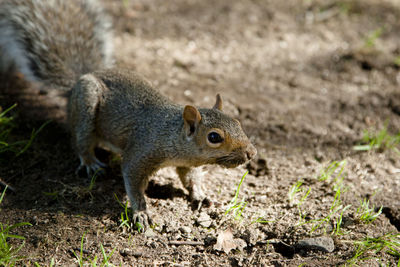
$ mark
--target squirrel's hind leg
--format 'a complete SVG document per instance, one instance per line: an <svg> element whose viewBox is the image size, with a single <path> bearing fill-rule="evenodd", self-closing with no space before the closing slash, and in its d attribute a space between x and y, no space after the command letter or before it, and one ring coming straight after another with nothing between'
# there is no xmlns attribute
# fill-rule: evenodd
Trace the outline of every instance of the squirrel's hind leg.
<svg viewBox="0 0 400 267"><path fill-rule="evenodd" d="M71 91L68 106L68 118L74 143L81 162L81 163L77 170L78 174L82 169L86 169L87 175L91 177L96 174L104 174L104 169L106 165L98 160L95 155L94 150L99 143L99 139L96 134L96 118L98 110L99 101L98 100L101 94L102 89L102 85L94 75L89 74L81 77Z"/></svg>

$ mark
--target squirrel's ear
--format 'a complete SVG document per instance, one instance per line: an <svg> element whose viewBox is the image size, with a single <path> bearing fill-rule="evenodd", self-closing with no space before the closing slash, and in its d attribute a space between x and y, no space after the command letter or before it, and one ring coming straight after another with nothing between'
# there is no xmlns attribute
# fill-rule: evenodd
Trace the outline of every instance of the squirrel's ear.
<svg viewBox="0 0 400 267"><path fill-rule="evenodd" d="M218 95L217 93L216 98L216 102L213 108L213 109L217 109L221 111L222 111L222 99L219 93Z"/></svg>
<svg viewBox="0 0 400 267"><path fill-rule="evenodd" d="M190 105L186 105L183 112L183 116L185 127L186 132L188 136L192 135L195 131L201 119L201 116L199 111L195 107Z"/></svg>

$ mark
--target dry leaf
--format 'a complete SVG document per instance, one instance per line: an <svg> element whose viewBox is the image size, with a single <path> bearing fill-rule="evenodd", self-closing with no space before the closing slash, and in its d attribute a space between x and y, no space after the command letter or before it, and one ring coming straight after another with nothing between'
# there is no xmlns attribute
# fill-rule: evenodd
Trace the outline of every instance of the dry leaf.
<svg viewBox="0 0 400 267"><path fill-rule="evenodd" d="M214 245L214 249L216 250L223 251L227 254L233 249L237 249L237 245L233 238L233 234L232 233L229 229L219 233L218 235L216 244Z"/></svg>

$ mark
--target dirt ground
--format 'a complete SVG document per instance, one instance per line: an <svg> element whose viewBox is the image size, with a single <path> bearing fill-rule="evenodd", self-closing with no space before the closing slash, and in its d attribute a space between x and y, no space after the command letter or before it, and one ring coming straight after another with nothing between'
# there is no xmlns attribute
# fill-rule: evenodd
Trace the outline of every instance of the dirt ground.
<svg viewBox="0 0 400 267"><path fill-rule="evenodd" d="M26 237L25 244L18 254L25 257L18 265L33 266L35 262L41 266L49 266L52 260L56 266L77 265L82 239L84 263L88 265L97 256L99 266L103 259L101 248L111 257L107 263L125 266L327 266L359 264L363 266L396 265L400 257L389 254L387 250L366 252L356 260L357 242L366 238L400 233L400 156L392 149L355 152L353 146L360 144L364 130L379 131L387 125L389 134L394 135L400 132L400 19L400 2L396 0L304 0L298 1L247 0L235 1L189 0L167 1L146 0L104 1L104 6L114 21L117 62L120 66L135 69L153 83L161 92L180 104L193 104L204 107L212 107L217 91L223 96L225 112L239 119L258 151L258 158L251 163L234 169L206 166L204 189L212 204L199 210L192 209L186 193L172 169L161 170L152 179L147 192L147 201L155 223L154 227L143 234L131 230L120 219L124 209L115 198L125 202L126 198L117 158L101 150L99 155L113 167L106 177L98 178L91 189L87 179L77 177L74 172L79 163L70 145L69 136L63 124L65 107L38 89L26 97L19 96L20 105L14 113L16 125L12 137L16 139L28 138L32 129L40 127L48 118L54 119L39 134L30 148L17 158L2 154L0 164L1 180L14 188L14 192L8 190L1 205L0 222L8 225L26 221L33 225L16 228L13 233ZM357 210L364 199L369 201L369 207L383 207L382 212L373 223L363 223ZM240 189L238 202L247 205L229 211L229 205L245 170L249 171ZM322 248L302 246L304 239L322 237L329 246ZM1 87L35 87L21 82L2 83ZM339 161L336 171L323 180L330 164ZM3 108L9 104L3 92L0 104ZM297 191L289 192L298 181L302 182ZM24 106L27 99L33 102L28 111ZM15 247L23 241L10 239Z"/></svg>

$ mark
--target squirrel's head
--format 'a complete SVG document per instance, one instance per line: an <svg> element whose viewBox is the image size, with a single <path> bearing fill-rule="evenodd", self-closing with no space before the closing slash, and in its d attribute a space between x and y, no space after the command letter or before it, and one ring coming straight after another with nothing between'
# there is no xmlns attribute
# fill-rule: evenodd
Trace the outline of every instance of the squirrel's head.
<svg viewBox="0 0 400 267"><path fill-rule="evenodd" d="M239 121L228 116L222 112L222 99L217 93L216 102L213 108L209 109L199 109L189 105L185 106L183 113L184 127L185 136L188 142L193 142L199 153L198 157L200 162L202 160L209 164L218 164L227 167L235 167L251 159L257 154L257 150L250 142L243 130Z"/></svg>

